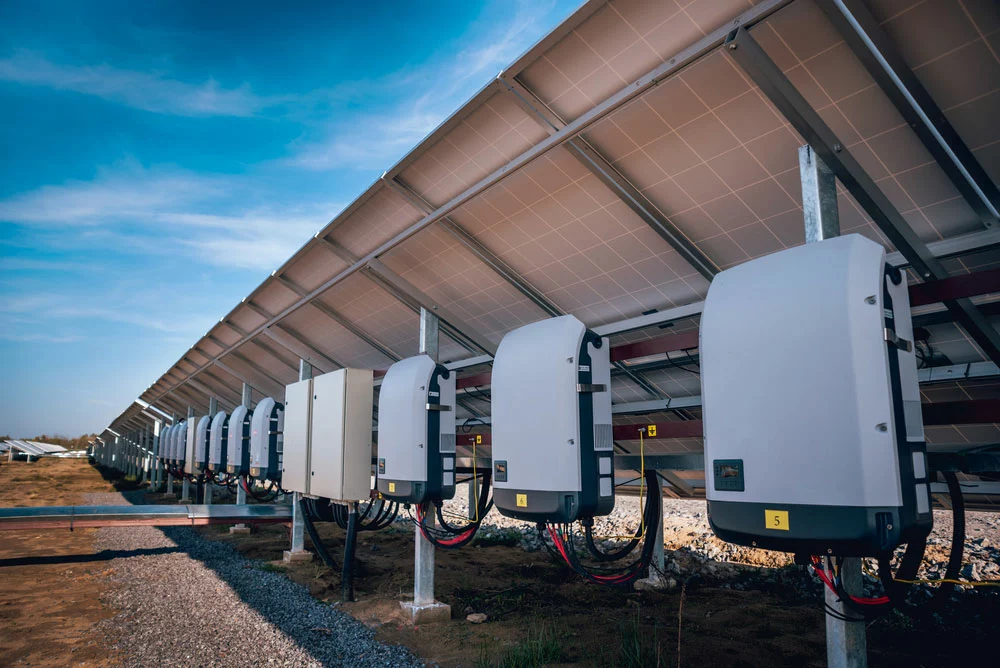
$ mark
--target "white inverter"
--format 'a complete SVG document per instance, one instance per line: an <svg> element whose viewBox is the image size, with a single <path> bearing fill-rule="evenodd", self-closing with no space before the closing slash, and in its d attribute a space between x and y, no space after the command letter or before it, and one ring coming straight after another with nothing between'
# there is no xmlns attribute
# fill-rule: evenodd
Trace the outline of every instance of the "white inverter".
<svg viewBox="0 0 1000 668"><path fill-rule="evenodd" d="M219 411L212 419L210 430L209 448L208 457L208 469L214 472L222 472L226 470L228 437L229 416L223 411Z"/></svg>
<svg viewBox="0 0 1000 668"><path fill-rule="evenodd" d="M453 498L455 489L455 425L456 375L425 354L395 362L382 380L379 397L377 484L379 492L385 497L404 503L420 504L426 502Z"/></svg>
<svg viewBox="0 0 1000 668"><path fill-rule="evenodd" d="M185 465L186 451L186 442L188 429L186 419L178 424L176 429L172 435L173 445L173 453L175 465L182 467Z"/></svg>
<svg viewBox="0 0 1000 668"><path fill-rule="evenodd" d="M212 416L206 415L198 419L196 427L193 473L202 473L207 467L209 443L212 420Z"/></svg>
<svg viewBox="0 0 1000 668"><path fill-rule="evenodd" d="M852 234L781 251L723 271L711 283L701 320L700 344L705 440L706 491L710 523L716 535L729 542L803 554L871 557L928 534L932 524L924 438L906 278L886 261L884 248L863 236Z"/></svg>
<svg viewBox="0 0 1000 668"><path fill-rule="evenodd" d="M247 407L240 405L234 409L229 419L227 439L226 471L233 475L249 475L250 459L251 412Z"/></svg>
<svg viewBox="0 0 1000 668"><path fill-rule="evenodd" d="M614 506L613 441L611 414L609 342L589 330L574 316L568 315L540 321L514 330L504 337L495 356L492 372L492 418L493 496L496 507L506 516L536 522L565 523L610 513Z"/></svg>
<svg viewBox="0 0 1000 668"><path fill-rule="evenodd" d="M251 418L250 453L250 474L256 478L276 481L280 481L280 449L284 415L283 406L272 398L266 397L256 405Z"/></svg>
<svg viewBox="0 0 1000 668"><path fill-rule="evenodd" d="M176 425L170 425L161 432L159 437L160 441L159 454L159 458L164 464L168 466L172 465L171 440L171 435Z"/></svg>
<svg viewBox="0 0 1000 668"><path fill-rule="evenodd" d="M336 371L300 381L286 387L283 437L282 484L284 489L331 500L354 501L371 498L371 474L373 398L373 371L360 369L341 369Z"/></svg>

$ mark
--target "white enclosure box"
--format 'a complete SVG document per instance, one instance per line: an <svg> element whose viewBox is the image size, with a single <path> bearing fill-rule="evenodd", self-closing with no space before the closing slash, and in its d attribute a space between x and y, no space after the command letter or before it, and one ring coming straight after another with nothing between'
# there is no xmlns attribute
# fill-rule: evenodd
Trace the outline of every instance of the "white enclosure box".
<svg viewBox="0 0 1000 668"><path fill-rule="evenodd" d="M313 388L311 451L311 484L309 493L328 499L352 501L370 498L372 462L373 371L360 369L342 369L315 378Z"/></svg>
<svg viewBox="0 0 1000 668"><path fill-rule="evenodd" d="M212 471L226 471L229 417L224 411L219 411L212 419L210 431L208 459L208 469Z"/></svg>
<svg viewBox="0 0 1000 668"><path fill-rule="evenodd" d="M283 488L291 492L309 493L311 471L309 467L310 455L310 445L313 378L309 378L286 386L285 393L285 409L283 433L282 484Z"/></svg>
<svg viewBox="0 0 1000 668"><path fill-rule="evenodd" d="M455 421L456 375L425 354L394 363L383 379L379 395L377 483L379 492L385 497L404 503L420 503L453 498L455 489Z"/></svg>
<svg viewBox="0 0 1000 668"><path fill-rule="evenodd" d="M731 542L806 554L873 555L928 533L931 516L918 384L906 280L899 271L887 265L883 247L855 233L779 252L723 271L711 283L700 326L701 377L704 407L706 492L710 522L717 536Z"/></svg>
<svg viewBox="0 0 1000 668"><path fill-rule="evenodd" d="M492 419L493 497L498 510L506 516L537 522L567 522L609 513L614 507L613 449L611 411L609 342L590 331L575 316L567 315L529 324L506 334L498 349L492 369Z"/></svg>
<svg viewBox="0 0 1000 668"><path fill-rule="evenodd" d="M229 419L227 438L226 470L229 474L238 475L245 475L249 473L250 457L251 413L247 407L241 405L236 407Z"/></svg>
<svg viewBox="0 0 1000 668"><path fill-rule="evenodd" d="M373 371L358 369L343 369L286 386L285 404L282 485L287 490L334 500L352 501L370 498L371 472L373 397Z"/></svg>

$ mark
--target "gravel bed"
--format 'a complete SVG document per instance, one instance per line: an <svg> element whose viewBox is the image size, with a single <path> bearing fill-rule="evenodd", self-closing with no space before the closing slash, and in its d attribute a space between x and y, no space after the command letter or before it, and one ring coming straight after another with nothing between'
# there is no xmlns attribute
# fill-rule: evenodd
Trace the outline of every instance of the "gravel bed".
<svg viewBox="0 0 1000 668"><path fill-rule="evenodd" d="M704 500L663 499L663 507L666 574L680 580L696 576L737 589L749 589L761 583L781 581L790 584L805 582L798 569L784 568L794 564L791 554L744 547L723 542L714 536L709 525ZM961 576L967 580L1000 580L1000 513L967 512L965 548ZM934 510L934 529L930 535L920 578L932 579L943 578L951 543L952 511ZM479 532L484 539L511 539L530 552L542 549L534 526L525 522L504 517L494 509L483 522ZM595 521L595 535L613 536L628 535L635 531L640 512L639 498L634 496L618 496L613 513ZM468 509L465 487L461 486L454 499L445 503L445 509L464 516ZM966 594L1000 597L1000 587L964 588ZM616 545L617 541L596 541L607 548Z"/></svg>
<svg viewBox="0 0 1000 668"><path fill-rule="evenodd" d="M261 562L248 560L223 542L203 540L189 528L128 527L99 529L95 549L141 553L112 560L107 574L115 586L104 596L105 603L121 612L99 626L113 647L121 652L125 666L245 666L252 663L282 666L423 666L406 648L378 643L371 630L345 613L310 596L308 591L279 573L261 570ZM127 503L120 494L88 494L87 503L98 505Z"/></svg>

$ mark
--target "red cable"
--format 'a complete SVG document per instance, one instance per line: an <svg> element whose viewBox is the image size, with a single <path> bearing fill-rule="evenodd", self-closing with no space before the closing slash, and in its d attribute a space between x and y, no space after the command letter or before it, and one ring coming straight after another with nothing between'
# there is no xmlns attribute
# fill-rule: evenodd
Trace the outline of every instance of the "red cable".
<svg viewBox="0 0 1000 668"><path fill-rule="evenodd" d="M816 566L820 561L819 557L813 556L813 570L817 575L835 595L840 595L829 576L824 569L817 568ZM849 597L853 602L864 605L883 605L891 602L887 595L876 598L864 598L855 596L849 594Z"/></svg>

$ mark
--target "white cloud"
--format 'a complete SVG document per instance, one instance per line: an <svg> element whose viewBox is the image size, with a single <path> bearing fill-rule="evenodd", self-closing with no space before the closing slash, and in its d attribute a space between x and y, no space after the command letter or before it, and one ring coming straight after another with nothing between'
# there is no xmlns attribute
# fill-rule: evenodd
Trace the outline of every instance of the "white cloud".
<svg viewBox="0 0 1000 668"><path fill-rule="evenodd" d="M306 204L283 205L279 203L253 204L259 197L250 178L213 175L200 175L168 167L146 168L131 161L124 161L101 171L93 181L72 181L59 185L50 185L0 201L0 220L40 228L73 229L80 239L146 253L180 252L212 265L270 271L280 265L343 207L341 203L323 201ZM0 261L0 269L19 266L15 257ZM156 232L155 240L148 235Z"/></svg>
<svg viewBox="0 0 1000 668"><path fill-rule="evenodd" d="M169 78L160 73L119 69L107 64L77 66L54 63L40 54L29 51L18 51L13 56L0 60L0 80L90 95L150 112L187 116L252 116L266 109L284 104L290 98L279 96L262 96L255 94L249 85L245 83L235 88L226 88L212 78L200 83L194 84Z"/></svg>
<svg viewBox="0 0 1000 668"><path fill-rule="evenodd" d="M65 335L61 336L57 335L39 334L35 333L31 334L20 334L0 331L0 339L17 342L26 343L36 343L59 344L75 343L83 340L83 337L76 335Z"/></svg>
<svg viewBox="0 0 1000 668"><path fill-rule="evenodd" d="M532 2L520 0L504 22L497 25L475 46L447 56L444 60L413 69L401 69L383 79L339 86L338 91L349 90L352 86L358 91L395 90L395 101L387 110L364 106L362 112L341 114L327 129L322 140L301 141L292 146L295 155L288 161L295 166L313 170L327 170L341 168L386 169L411 149L482 85L508 65L540 35L539 24L552 9L552 2Z"/></svg>

